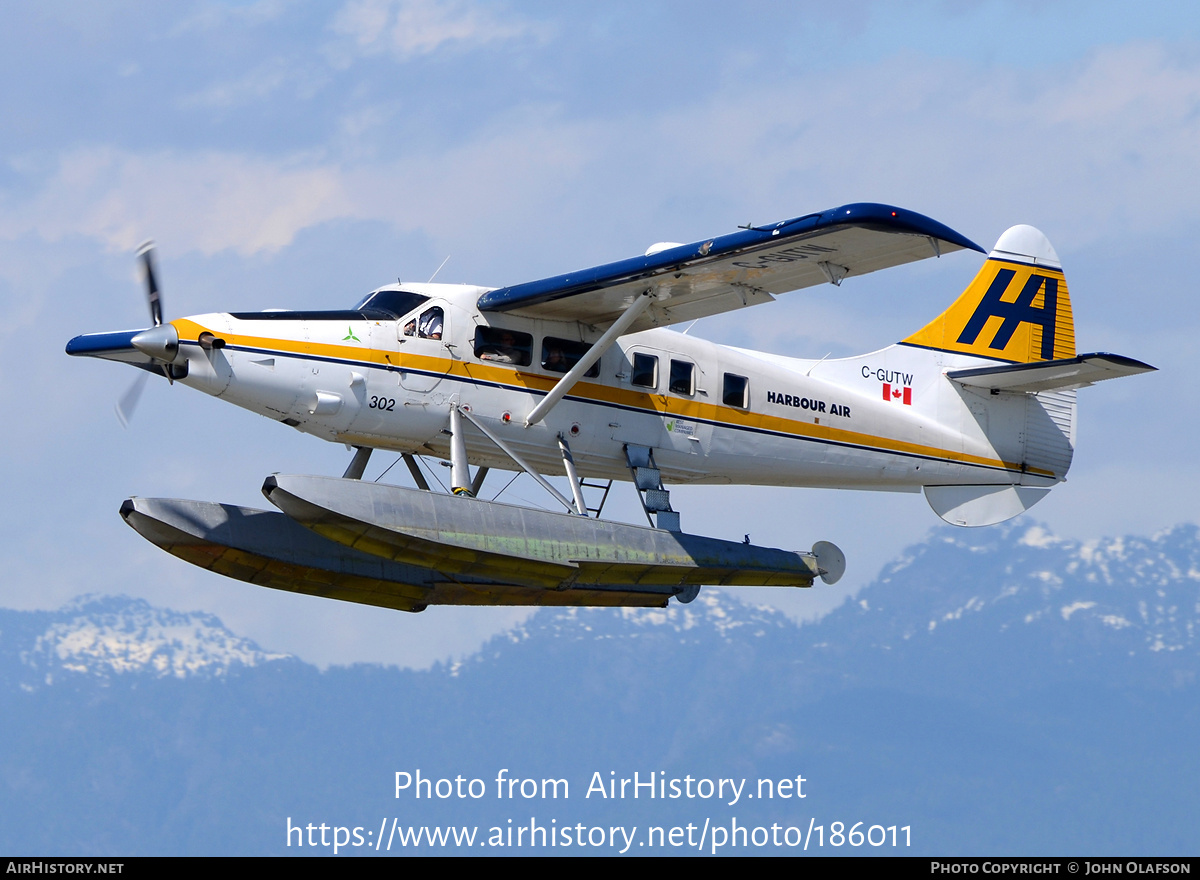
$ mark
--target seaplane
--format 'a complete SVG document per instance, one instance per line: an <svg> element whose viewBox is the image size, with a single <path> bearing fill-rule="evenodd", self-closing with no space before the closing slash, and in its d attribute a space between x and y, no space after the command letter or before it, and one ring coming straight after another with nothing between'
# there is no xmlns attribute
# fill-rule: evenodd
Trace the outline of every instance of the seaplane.
<svg viewBox="0 0 1200 880"><path fill-rule="evenodd" d="M1024 512L1066 478L1075 446L1077 388L1155 369L1135 359L1104 352L1077 354L1071 305L1061 262L1045 235L1029 225L1009 228L990 252L930 217L889 205L857 203L688 243L659 242L637 257L501 288L428 282L383 284L349 308L321 311L220 312L164 321L152 246L140 249L152 322L149 328L75 336L66 353L117 361L211 395L354 452L342 476L271 474L262 489L275 511L194 500L130 497L120 514L142 536L174 555L213 572L266 587L413 612L431 605L580 605L657 607L694 600L702 586L792 586L835 583L845 571L845 555L829 541L799 552L687 534L669 496L672 484L732 484L922 492L938 517L958 526L989 526ZM939 316L896 343L856 357L806 359L715 344L669 328L707 316L767 305L780 295L958 251L986 254L975 276ZM480 488L492 468L528 473L563 511L482 500ZM646 526L601 518L613 481L631 482L646 514ZM416 488L361 479L375 450L400 454ZM436 492L427 476L429 458L449 466L449 486Z"/></svg>

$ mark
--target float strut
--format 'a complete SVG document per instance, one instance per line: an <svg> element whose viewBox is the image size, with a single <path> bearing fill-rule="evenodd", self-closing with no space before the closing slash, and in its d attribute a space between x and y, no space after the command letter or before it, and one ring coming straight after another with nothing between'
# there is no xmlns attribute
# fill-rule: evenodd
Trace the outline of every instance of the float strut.
<svg viewBox="0 0 1200 880"><path fill-rule="evenodd" d="M490 440L503 452L560 502L569 511L575 512L574 504L564 496L551 484L535 470L513 449L482 422L478 420L467 410L461 413L469 420Z"/></svg>
<svg viewBox="0 0 1200 880"><path fill-rule="evenodd" d="M373 451L372 447L360 446L355 446L355 454L343 475L343 479L352 479L357 480L361 479Z"/></svg>
<svg viewBox="0 0 1200 880"><path fill-rule="evenodd" d="M588 516L588 510L582 494L580 482L568 444L562 433L558 433L557 438L564 466L573 494L576 511L580 516Z"/></svg>
<svg viewBox="0 0 1200 880"><path fill-rule="evenodd" d="M410 473L419 489L426 491L430 491L429 485L419 467L414 456L410 453L403 453L402 457Z"/></svg>
<svg viewBox="0 0 1200 880"><path fill-rule="evenodd" d="M489 468L481 465L477 470L474 478L471 484L470 490L472 497L477 497L481 491L484 480L489 472Z"/></svg>

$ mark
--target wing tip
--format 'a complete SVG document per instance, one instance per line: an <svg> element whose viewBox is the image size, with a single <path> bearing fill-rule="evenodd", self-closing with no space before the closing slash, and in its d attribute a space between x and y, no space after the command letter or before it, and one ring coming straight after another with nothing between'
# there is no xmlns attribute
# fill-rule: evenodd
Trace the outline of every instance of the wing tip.
<svg viewBox="0 0 1200 880"><path fill-rule="evenodd" d="M69 340L65 348L66 354L73 356L99 356L105 353L121 351L135 351L132 341L133 337L142 331L132 330L78 335Z"/></svg>
<svg viewBox="0 0 1200 880"><path fill-rule="evenodd" d="M847 204L822 213L821 218L829 218L826 223L838 222L849 223L877 223L897 231L929 236L961 248L987 254L988 250L942 223L918 212L882 203L862 202Z"/></svg>

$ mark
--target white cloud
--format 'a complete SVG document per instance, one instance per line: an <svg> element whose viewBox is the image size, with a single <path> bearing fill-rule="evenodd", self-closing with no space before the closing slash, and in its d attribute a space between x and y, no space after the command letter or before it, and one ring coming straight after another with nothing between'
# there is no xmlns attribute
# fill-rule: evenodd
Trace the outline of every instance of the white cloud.
<svg viewBox="0 0 1200 880"><path fill-rule="evenodd" d="M172 241L179 250L196 250L208 255L231 249L245 255L286 247L300 230L333 218L352 213L337 168L302 159L270 160L218 152L137 154L113 149L81 149L65 154L39 194L28 204L0 214L0 234L11 239L31 231L52 242L76 234L102 241L109 249L128 250L150 236Z"/></svg>
<svg viewBox="0 0 1200 880"><path fill-rule="evenodd" d="M140 154L108 148L80 149L63 155L36 195L24 204L0 204L0 236L11 239L32 232L49 242L76 235L98 240L111 250L127 250L153 236L177 252L197 251L207 255L229 250L245 255L276 251L290 244L301 230L338 219L384 221L403 231L424 230L438 237L460 236L477 223L493 223L496 217L523 218L566 188L579 171L591 141L587 125L546 129L523 123L460 148L385 162L365 162L348 167L313 155L277 159L211 151ZM528 148L529 137L543 145L537 152Z"/></svg>
<svg viewBox="0 0 1200 880"><path fill-rule="evenodd" d="M690 178L711 189L740 190L746 205L780 203L783 211L818 209L861 198L895 202L953 222L957 217L992 221L996 234L1016 221L1044 224L1075 238L1075 245L1132 230L1146 233L1198 215L1196 168L1200 160L1200 59L1153 44L1098 49L1082 64L1023 72L901 56L833 80L824 74L776 84L767 90L726 95L658 117L637 141L650 162L677 179Z"/></svg>
<svg viewBox="0 0 1200 880"><path fill-rule="evenodd" d="M529 106L502 113L503 122L469 132L450 148L437 139L405 143L408 154L379 161L370 150L274 157L210 151L142 153L88 147L63 154L34 197L0 204L0 235L11 237L32 230L48 240L83 234L124 250L150 234L208 254L229 249L245 254L286 248L303 229L336 219L378 220L439 239L549 217L562 229L586 214L594 225L618 224L633 211L639 221L680 197L740 206L735 220L760 222L858 199L891 201L960 225L984 244L1013 222L1032 222L1071 246L1166 228L1178 221L1200 219L1196 171L1200 161L1200 60L1148 44L1098 50L1079 66L1019 74L940 61L894 59L836 82L801 78L753 94L718 93L654 115L569 120L562 108ZM352 4L363 20L363 39L384 40L407 12L445 17L425 6L364 3ZM466 23L430 32L412 45L433 46L441 39L467 39L484 13L464 13ZM712 234L676 211L677 227L659 230L661 237ZM389 116L360 108L356 119L386 139ZM330 144L345 151L346 133L334 130Z"/></svg>
<svg viewBox="0 0 1200 880"><path fill-rule="evenodd" d="M185 18L178 23L173 30L175 34L197 31L207 31L226 26L241 27L249 27L277 20L285 11L289 4L288 0L256 0L250 3L232 4L208 0L199 5Z"/></svg>
<svg viewBox="0 0 1200 880"><path fill-rule="evenodd" d="M532 34L537 30L534 25L511 18L502 18L486 7L468 2L435 2L431 0L350 0L335 17L333 25L335 32L350 38L361 53L370 54L387 51L404 60L430 54L447 44L471 47L512 39Z"/></svg>
<svg viewBox="0 0 1200 880"><path fill-rule="evenodd" d="M281 58L272 58L261 63L243 75L216 83L179 99L179 105L184 108L195 107L225 108L266 100L282 88L302 97L311 97L320 85L327 80L327 74L323 71L298 66Z"/></svg>

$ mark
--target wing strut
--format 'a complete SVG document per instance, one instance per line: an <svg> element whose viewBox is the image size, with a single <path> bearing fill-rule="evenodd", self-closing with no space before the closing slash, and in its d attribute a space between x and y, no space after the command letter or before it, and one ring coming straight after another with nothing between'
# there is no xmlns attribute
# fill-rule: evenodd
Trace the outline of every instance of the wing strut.
<svg viewBox="0 0 1200 880"><path fill-rule="evenodd" d="M588 351L557 383L551 390L526 417L523 427L528 428L539 422L629 327L650 304L654 296L653 288L648 288L638 295L601 337Z"/></svg>

